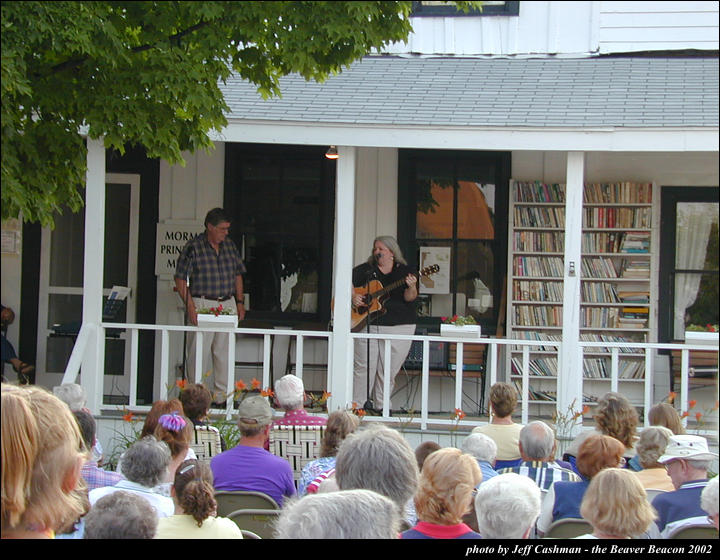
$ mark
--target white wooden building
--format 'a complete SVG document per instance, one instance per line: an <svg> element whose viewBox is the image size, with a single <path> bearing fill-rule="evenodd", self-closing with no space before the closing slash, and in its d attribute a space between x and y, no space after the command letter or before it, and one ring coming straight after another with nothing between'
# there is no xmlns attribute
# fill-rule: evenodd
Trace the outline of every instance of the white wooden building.
<svg viewBox="0 0 720 560"><path fill-rule="evenodd" d="M659 371L661 346L682 338L674 321L667 283L682 266L667 261L676 251L665 243L676 235L662 230L678 202L713 204L717 224L718 185L718 4L716 2L491 2L482 15L435 13L421 6L412 20L415 31L407 42L370 55L321 85L292 76L281 79L282 98L265 100L238 77L223 86L230 110L228 125L215 140L215 151L186 155L186 167L148 160L139 152L120 158L89 141L86 214L61 218L55 231L4 223L4 229L23 235L19 252L2 253L2 303L15 308L18 317L8 336L25 360L37 363L36 383L50 387L74 378L80 364L93 411L120 407L124 402L139 409L165 394L178 376L182 361L182 312L170 273L178 240L170 238L198 230L207 211L221 205L234 216L232 236L243 249L251 274L247 279L250 313L241 328L232 355L236 379L260 378L265 386L289 370L305 376L307 388L332 391L330 408L349 406L352 336L349 330L350 269L366 258L376 235L396 235L410 262L417 265L420 247L450 247L449 287L445 294L426 294L428 336L417 338L429 350L440 313L475 314L491 337L485 378L459 379L445 361L446 376L429 376L429 363L384 410L414 408L425 429L432 411L482 410L482 387L499 378L557 393L557 404L523 407L523 418L567 410L582 394L600 394L612 388L627 391L641 408L662 399L669 389L669 371L632 385L618 377L617 350L601 348L611 371L604 381L590 384L583 378L582 332L590 330L583 321L582 262L584 232L583 184L606 183L652 184L648 312L639 351L649 372ZM555 233L564 242L558 252L562 299L555 302L564 316L556 331L560 366L549 381L534 380L527 365L534 357L517 350L521 371L511 370L511 358L504 342L519 332L513 318L513 237L520 230L511 215L517 201L512 198L515 182L562 184L564 221ZM447 210L450 221L437 220L422 232L418 213L424 195L443 192L439 179L451 177L458 193L462 182L474 183L491 209L493 233L461 234L463 198L438 201L441 216ZM114 284L131 287L126 314L112 322L146 326L129 329L103 349L102 292ZM54 324L81 321L85 327L77 343L89 343L69 360L75 340L52 330ZM476 290L478 280L489 290L489 307L480 313ZM340 153L334 163L322 157L331 145ZM335 317L330 331L330 300L335 297ZM682 386L685 402L689 393L687 375ZM242 327L260 327L259 337Z"/></svg>

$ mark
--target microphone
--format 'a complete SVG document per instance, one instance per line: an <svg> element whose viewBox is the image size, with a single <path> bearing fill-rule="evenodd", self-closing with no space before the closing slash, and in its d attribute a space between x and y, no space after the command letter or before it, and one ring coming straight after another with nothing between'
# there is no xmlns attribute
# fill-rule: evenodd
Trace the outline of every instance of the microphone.
<svg viewBox="0 0 720 560"><path fill-rule="evenodd" d="M380 252L374 254L375 261L379 261L383 256L384 255Z"/></svg>

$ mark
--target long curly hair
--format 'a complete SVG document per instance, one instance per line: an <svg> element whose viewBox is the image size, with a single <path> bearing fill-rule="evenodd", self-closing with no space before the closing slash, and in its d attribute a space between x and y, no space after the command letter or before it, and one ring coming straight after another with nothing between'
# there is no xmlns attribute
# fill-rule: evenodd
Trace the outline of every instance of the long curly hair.
<svg viewBox="0 0 720 560"><path fill-rule="evenodd" d="M208 517L215 515L217 508L217 503L214 497L213 478L212 471L207 464L191 459L183 462L176 471L173 488L178 502L186 514L191 515L197 523L199 528Z"/></svg>
<svg viewBox="0 0 720 560"><path fill-rule="evenodd" d="M331 413L328 417L326 431L323 437L321 446L320 457L331 457L336 456L341 443L349 434L354 432L359 424L359 418L355 415L343 410L339 410Z"/></svg>
<svg viewBox="0 0 720 560"><path fill-rule="evenodd" d="M612 437L623 443L628 450L633 447L636 434L636 430L639 420L638 414L635 408L626 397L618 393L612 392L608 392L599 399L595 415L593 417L597 424L598 429L604 434Z"/></svg>

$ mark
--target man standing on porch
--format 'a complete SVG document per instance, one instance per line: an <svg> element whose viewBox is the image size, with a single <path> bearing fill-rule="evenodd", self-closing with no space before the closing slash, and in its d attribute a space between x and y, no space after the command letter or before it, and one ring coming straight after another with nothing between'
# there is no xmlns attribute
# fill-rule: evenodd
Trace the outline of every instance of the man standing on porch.
<svg viewBox="0 0 720 560"><path fill-rule="evenodd" d="M177 291L185 306L188 324L197 326L197 315L199 309L222 306L222 308L238 314L238 319L243 321L245 314L243 284L243 275L246 271L239 252L234 242L228 237L230 226L230 220L223 208L214 208L207 213L204 223L206 231L187 243L178 259L174 278ZM228 343L229 337L227 332L206 333L203 343L203 372L212 352L212 368L214 380L213 404L223 406L227 396L228 354ZM195 333L189 333L187 343L187 366L193 371L195 362Z"/></svg>

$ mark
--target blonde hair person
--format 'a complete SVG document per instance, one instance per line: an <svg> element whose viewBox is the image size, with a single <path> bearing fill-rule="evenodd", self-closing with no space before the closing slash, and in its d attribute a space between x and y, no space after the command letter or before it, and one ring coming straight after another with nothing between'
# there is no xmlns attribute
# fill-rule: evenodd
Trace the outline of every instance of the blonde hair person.
<svg viewBox="0 0 720 560"><path fill-rule="evenodd" d="M466 524L462 523L463 516L471 510L474 489L483 478L475 458L455 448L443 448L434 452L427 457L423 465L414 502L419 522L411 529L402 533L401 538L479 538L478 534L472 531Z"/></svg>
<svg viewBox="0 0 720 560"><path fill-rule="evenodd" d="M36 386L20 387L2 383L2 538L52 538L56 530L72 522L85 513L84 486L80 476L80 470L86 456L80 451L84 446L78 426L67 405L44 389Z"/></svg>
<svg viewBox="0 0 720 560"><path fill-rule="evenodd" d="M513 422L512 414L516 407L518 400L518 393L513 385L499 381L491 387L489 397L490 408L492 413L492 418L489 424L474 428L471 433L478 433L486 435L495 441L497 448L495 470L503 468L516 466L521 460L518 442L523 425Z"/></svg>
<svg viewBox="0 0 720 560"><path fill-rule="evenodd" d="M617 539L638 537L647 531L658 515L647 499L645 491L633 472L619 468L606 468L593 477L582 501L580 513L593 527L593 534L583 536L584 538Z"/></svg>
<svg viewBox="0 0 720 560"><path fill-rule="evenodd" d="M668 491L674 491L673 483L664 466L657 461L663 455L673 433L670 429L660 426L650 426L643 430L636 445L637 456L643 469L634 473L644 488Z"/></svg>

